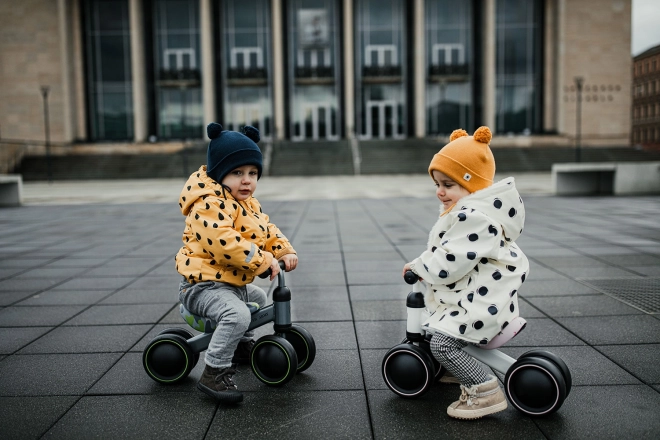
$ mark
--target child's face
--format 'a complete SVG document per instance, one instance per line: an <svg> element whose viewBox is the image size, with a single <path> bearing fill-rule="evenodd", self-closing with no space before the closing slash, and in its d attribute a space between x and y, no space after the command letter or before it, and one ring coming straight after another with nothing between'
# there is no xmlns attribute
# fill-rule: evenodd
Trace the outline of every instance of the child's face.
<svg viewBox="0 0 660 440"><path fill-rule="evenodd" d="M433 178L437 188L436 193L437 198L442 202L445 210L457 203L460 199L470 194L468 190L458 184L443 173L434 169L432 172Z"/></svg>
<svg viewBox="0 0 660 440"><path fill-rule="evenodd" d="M249 198L254 192L256 190L258 177L258 170L256 166L252 165L246 165L233 170L224 177L221 183L227 186L236 200L243 201Z"/></svg>

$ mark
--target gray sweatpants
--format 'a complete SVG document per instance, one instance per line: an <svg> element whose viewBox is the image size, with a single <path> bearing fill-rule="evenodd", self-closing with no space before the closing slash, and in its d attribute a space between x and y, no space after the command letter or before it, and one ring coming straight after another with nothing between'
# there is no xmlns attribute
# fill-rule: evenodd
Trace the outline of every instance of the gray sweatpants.
<svg viewBox="0 0 660 440"><path fill-rule="evenodd" d="M255 302L261 307L266 306L266 293L259 287L251 284L241 287L232 286L228 284L215 282L203 282L195 284L189 284L186 280L182 280L179 287L179 299L186 309L195 314L212 319L217 322L217 326L210 341L205 357L205 363L214 368L225 368L231 365L234 352L241 340L246 341L252 338L253 332L246 332L251 321L251 314L245 302Z"/></svg>

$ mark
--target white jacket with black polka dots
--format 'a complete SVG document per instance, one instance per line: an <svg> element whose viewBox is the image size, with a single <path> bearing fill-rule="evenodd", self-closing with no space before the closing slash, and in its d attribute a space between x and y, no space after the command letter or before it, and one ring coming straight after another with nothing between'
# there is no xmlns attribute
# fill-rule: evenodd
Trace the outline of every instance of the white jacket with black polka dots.
<svg viewBox="0 0 660 440"><path fill-rule="evenodd" d="M485 344L500 332L514 318L519 316L518 303L518 290L529 274L529 264L527 258L515 243L524 228L525 212L523 202L515 186L514 178L510 177L464 197L448 212L443 213L430 232L427 250L410 263L411 269L424 280L427 288L424 294L426 307L432 315L424 324L432 331L438 331L444 334L473 343Z"/></svg>

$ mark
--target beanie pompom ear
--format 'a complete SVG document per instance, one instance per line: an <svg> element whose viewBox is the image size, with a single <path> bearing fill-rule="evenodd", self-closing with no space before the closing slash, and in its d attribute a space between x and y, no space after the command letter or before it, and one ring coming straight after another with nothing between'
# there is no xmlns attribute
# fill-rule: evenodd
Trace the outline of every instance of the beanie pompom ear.
<svg viewBox="0 0 660 440"><path fill-rule="evenodd" d="M492 134L489 128L485 126L480 126L474 133L473 137L475 141L486 144L488 145L490 142L492 138Z"/></svg>
<svg viewBox="0 0 660 440"><path fill-rule="evenodd" d="M223 130L223 128L221 124L213 122L207 125L207 134L210 139L214 139L218 137Z"/></svg>
<svg viewBox="0 0 660 440"><path fill-rule="evenodd" d="M252 126L247 125L243 129L243 134L249 138L257 144L260 140L260 134L259 130Z"/></svg>
<svg viewBox="0 0 660 440"><path fill-rule="evenodd" d="M456 139L461 138L459 137L469 136L467 132L465 130L461 129L457 129L453 131L450 136L450 142L454 141Z"/></svg>

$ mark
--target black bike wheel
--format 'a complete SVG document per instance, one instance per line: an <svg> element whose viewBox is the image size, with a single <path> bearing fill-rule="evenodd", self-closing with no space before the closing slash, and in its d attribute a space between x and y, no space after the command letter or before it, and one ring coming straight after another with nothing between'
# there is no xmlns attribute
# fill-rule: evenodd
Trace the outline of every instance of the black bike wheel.
<svg viewBox="0 0 660 440"><path fill-rule="evenodd" d="M301 326L293 324L286 332L280 335L289 342L294 348L297 354L298 362L297 372L299 373L309 368L312 364L315 358L316 352L315 342L311 334Z"/></svg>
<svg viewBox="0 0 660 440"><path fill-rule="evenodd" d="M195 364L194 355L185 338L176 334L163 334L155 337L147 346L143 352L143 366L148 375L157 382L164 384L173 384L179 382L188 376Z"/></svg>
<svg viewBox="0 0 660 440"><path fill-rule="evenodd" d="M436 373L431 357L428 353L419 347L412 344L399 344L388 351L385 356L382 363L382 375L387 386L396 394L405 398L413 398L418 397L426 393L435 380Z"/></svg>
<svg viewBox="0 0 660 440"><path fill-rule="evenodd" d="M533 357L539 357L547 359L553 362L561 371L565 381L566 385L566 396L568 396L572 387L572 377L569 369L563 360L558 356L553 353L546 350L539 349L535 349L526 352L519 357L519 360L524 358Z"/></svg>
<svg viewBox="0 0 660 440"><path fill-rule="evenodd" d="M283 385L292 379L295 375L297 371L298 361L296 352L293 346L285 338L275 335L266 335L257 340L250 354L250 360L252 369L256 377L264 383L270 386L279 386Z"/></svg>
<svg viewBox="0 0 660 440"><path fill-rule="evenodd" d="M187 340L193 338L194 336L189 330L179 327L174 327L170 328L167 328L159 332L157 335L169 334L173 334L181 336ZM199 352L193 352L193 369L198 361L200 356Z"/></svg>
<svg viewBox="0 0 660 440"><path fill-rule="evenodd" d="M509 369L506 374L504 384L505 392L510 402L520 411L531 416L544 416L556 412L562 405L566 397L566 384L561 371L555 364L547 359L538 357L527 357L516 361Z"/></svg>

